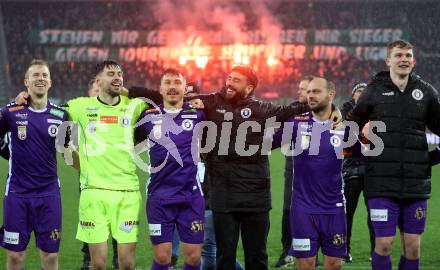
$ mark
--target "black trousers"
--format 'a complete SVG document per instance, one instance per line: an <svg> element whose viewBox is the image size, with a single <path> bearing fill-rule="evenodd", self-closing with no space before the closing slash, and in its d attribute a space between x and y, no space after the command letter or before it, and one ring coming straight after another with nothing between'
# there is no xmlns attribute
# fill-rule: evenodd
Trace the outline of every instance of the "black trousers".
<svg viewBox="0 0 440 270"><path fill-rule="evenodd" d="M282 246L283 247L282 251L283 256L286 256L291 247L292 239L290 227L290 210L283 209L282 220L282 234L281 238Z"/></svg>
<svg viewBox="0 0 440 270"><path fill-rule="evenodd" d="M215 235L217 244L216 265L216 270L235 270L237 244L241 233L242 242L245 259L245 270L268 270L267 239L270 225L269 216L269 212L261 212L257 213L251 212L236 212L226 213L213 211L214 225Z"/></svg>
<svg viewBox="0 0 440 270"><path fill-rule="evenodd" d="M346 206L347 228L347 251L350 252L350 244L352 233L352 228L354 215L356 210L359 198L364 186L364 177L353 177L345 181L344 193L346 200ZM367 204L367 200L364 195L364 201L367 208L368 217L367 222L368 229L369 231L370 239L371 253L374 249L375 241L374 233L370 219L370 215Z"/></svg>

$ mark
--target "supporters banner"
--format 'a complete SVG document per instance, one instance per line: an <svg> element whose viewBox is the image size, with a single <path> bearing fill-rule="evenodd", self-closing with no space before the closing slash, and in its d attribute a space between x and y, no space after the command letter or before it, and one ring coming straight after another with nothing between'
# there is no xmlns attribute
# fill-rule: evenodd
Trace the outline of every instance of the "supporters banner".
<svg viewBox="0 0 440 270"><path fill-rule="evenodd" d="M49 47L45 48L45 55L47 60L51 62L84 61L96 62L111 58L119 61L132 62L142 62L162 60L191 61L195 61L198 59L206 59L233 60L245 58L262 57L268 58L274 55L278 60L301 59L309 58L318 59L340 59L341 55L347 54L356 57L360 60L381 60L386 58L386 47L372 46L362 46L352 47L321 45L310 46L300 45L286 44L273 46L263 45L235 45L213 46L179 47L151 46L115 48L87 47Z"/></svg>
<svg viewBox="0 0 440 270"><path fill-rule="evenodd" d="M386 44L393 40L405 37L405 32L399 29L363 29L341 30L312 30L290 29L282 31L279 41L268 41L257 31L248 32L240 39L244 42L235 42L232 38L218 32L202 32L182 37L182 32L162 31L152 31L148 32L123 30L119 31L59 30L49 29L47 30L33 30L29 38L32 42L44 45L47 59L52 62L81 61L99 61L110 58L121 61L130 62L140 61L141 62L162 60L195 61L206 61L210 59L229 60L240 62L244 59L260 58L281 60L300 59L310 58L315 59L338 59L347 54L366 61L386 59ZM168 37L176 37L172 40ZM177 40L185 40L178 43Z"/></svg>
<svg viewBox="0 0 440 270"><path fill-rule="evenodd" d="M177 31L136 31L132 30L110 31L74 30L46 29L42 30L34 29L30 32L29 39L32 43L44 45L69 46L81 45L86 46L104 46L108 47L115 46L163 46L178 45L173 43L177 40L184 40L186 45L188 43L197 43L213 45L246 44L293 44L314 45L318 44L325 45L355 46L360 45L385 45L394 40L403 38L408 39L408 33L400 29L393 29L351 29L347 30L333 29L288 29L280 31L279 40L268 40L268 37L264 37L260 31L255 31L241 32L237 35L231 36L221 32L199 32L188 34Z"/></svg>

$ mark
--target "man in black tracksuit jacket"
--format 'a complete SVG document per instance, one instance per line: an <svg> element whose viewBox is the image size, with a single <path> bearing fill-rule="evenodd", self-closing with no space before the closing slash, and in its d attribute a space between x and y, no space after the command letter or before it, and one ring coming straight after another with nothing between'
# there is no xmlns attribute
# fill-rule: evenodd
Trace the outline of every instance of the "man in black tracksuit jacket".
<svg viewBox="0 0 440 270"><path fill-rule="evenodd" d="M378 73L367 87L353 111L349 113L348 120L353 120L360 124L361 128L369 121L383 121L386 126L386 132L375 133L383 142L384 148L381 154L376 156L369 156L368 160L364 193L368 199L371 219L376 239L375 250L372 255L372 269L388 270L392 268L390 255L397 224L400 229L403 246L399 267L400 270L419 269L420 243L420 237L424 229L426 217L426 204L431 192L430 169L430 160L425 132L427 127L435 134L440 135L440 126L439 122L440 110L439 94L433 87L412 72L415 62L411 44L405 41L399 40L389 44L386 62L390 70ZM367 135L371 142L372 137Z"/></svg>
<svg viewBox="0 0 440 270"><path fill-rule="evenodd" d="M214 226L217 245L217 269L228 270L235 268L236 252L240 231L245 255L245 268L254 270L268 269L268 258L266 249L267 237L269 230L269 211L271 207L270 178L268 155L262 155L262 149L266 119L273 117L278 121L283 121L290 115L296 114L309 110L306 105L298 105L281 107L256 100L252 94L257 84L257 78L253 70L244 66L237 66L232 69L225 87L221 92L210 95L200 96L207 119L214 122L217 127L216 138L207 137L215 147L206 155L206 173L210 180L210 203L214 216ZM240 124L251 121L257 123L262 128L253 130ZM227 130L231 131L229 136L225 135ZM224 138L230 141L223 142Z"/></svg>

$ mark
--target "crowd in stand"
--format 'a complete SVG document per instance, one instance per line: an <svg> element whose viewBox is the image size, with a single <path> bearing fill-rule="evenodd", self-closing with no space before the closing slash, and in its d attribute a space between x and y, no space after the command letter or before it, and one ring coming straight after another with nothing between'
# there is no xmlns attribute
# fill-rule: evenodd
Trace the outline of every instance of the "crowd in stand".
<svg viewBox="0 0 440 270"><path fill-rule="evenodd" d="M433 67L440 65L440 54L436 53L436 45L440 40L440 33L436 28L439 22L434 12L440 8L440 4L434 1L430 3L407 2L403 3L394 3L389 1L369 3L356 3L352 1L336 4L328 2L322 3L282 1L271 7L273 14L286 29L345 29L368 28L401 28L409 33L409 39L416 47L415 53L418 60L416 71L436 86L440 86L440 75ZM161 23L153 16L145 15L153 13L154 5L149 2L98 2L83 4L58 2L36 3L29 8L30 3L16 3L8 2L1 4L8 54L8 70L15 86L21 86L25 68L33 58L45 58L45 46L31 43L29 36L31 29L109 30L157 30ZM348 54L342 54L339 58L330 60L299 59L281 60L277 65L271 66L260 64L256 66L261 82L257 95L263 98L272 98L291 97L296 92L293 87L302 75L312 74L324 76L334 81L341 95L349 95L349 88L354 81L367 80L375 72L385 68L383 61L362 61ZM144 85L157 88L159 75L166 67L175 66L183 70L189 79L198 83L205 92L221 88L233 61L219 60L214 59L209 61L205 68L199 68L192 62L188 62L183 66L171 61L156 61L121 63L125 69L127 85ZM70 61L61 63L51 63L53 87L51 95L55 95L62 100L84 94L95 63ZM399 11L400 16L391 16L383 11L390 8L380 8L383 5L394 5L394 10Z"/></svg>

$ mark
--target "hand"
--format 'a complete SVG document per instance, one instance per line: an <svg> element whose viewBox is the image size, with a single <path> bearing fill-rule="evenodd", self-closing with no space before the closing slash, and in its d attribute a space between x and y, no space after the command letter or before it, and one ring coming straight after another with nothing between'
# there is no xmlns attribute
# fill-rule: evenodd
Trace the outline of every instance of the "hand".
<svg viewBox="0 0 440 270"><path fill-rule="evenodd" d="M203 101L200 99L193 99L189 101L189 102L193 108L199 109L203 109L205 108L204 105Z"/></svg>
<svg viewBox="0 0 440 270"><path fill-rule="evenodd" d="M362 129L362 133L363 137L366 137L364 138L368 139L370 128L370 122L367 122Z"/></svg>
<svg viewBox="0 0 440 270"><path fill-rule="evenodd" d="M30 99L30 95L27 92L23 91L22 92L21 91L15 99L15 102L18 104L28 104L28 100Z"/></svg>
<svg viewBox="0 0 440 270"><path fill-rule="evenodd" d="M336 129L342 125L342 119L343 121L342 115L339 109L335 108L337 109L333 110L330 116L330 120L332 120L332 128L335 129Z"/></svg>
<svg viewBox="0 0 440 270"><path fill-rule="evenodd" d="M123 86L121 89L120 95L128 97L129 95L129 90L125 87Z"/></svg>

